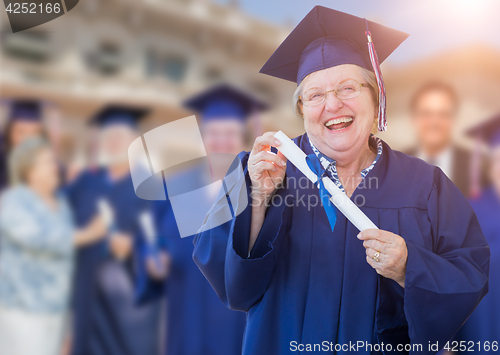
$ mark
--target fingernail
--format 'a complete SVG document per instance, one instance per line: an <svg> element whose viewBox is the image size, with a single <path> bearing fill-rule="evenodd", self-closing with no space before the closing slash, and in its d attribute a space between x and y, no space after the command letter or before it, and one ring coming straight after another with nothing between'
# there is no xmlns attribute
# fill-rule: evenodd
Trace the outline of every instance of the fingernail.
<svg viewBox="0 0 500 355"><path fill-rule="evenodd" d="M285 166L286 164L286 162L282 160L281 163L282 166Z"/></svg>
<svg viewBox="0 0 500 355"><path fill-rule="evenodd" d="M280 145L282 143L278 140L276 140L274 141L276 145Z"/></svg>
<svg viewBox="0 0 500 355"><path fill-rule="evenodd" d="M359 234L358 232L357 238L360 239L362 235L361 231Z"/></svg>

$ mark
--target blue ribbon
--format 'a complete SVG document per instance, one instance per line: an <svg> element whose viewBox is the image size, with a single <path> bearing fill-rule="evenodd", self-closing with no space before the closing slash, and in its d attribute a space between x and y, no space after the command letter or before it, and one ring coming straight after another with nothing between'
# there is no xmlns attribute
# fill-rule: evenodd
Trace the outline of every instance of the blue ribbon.
<svg viewBox="0 0 500 355"><path fill-rule="evenodd" d="M334 205L330 203L330 194L324 185L322 179L324 175L325 171L322 166L318 158L315 154L311 154L306 157L306 161L310 169L316 174L317 178L317 182L319 185L319 191L321 200L331 227L332 231L333 232L337 218L336 213L336 209Z"/></svg>

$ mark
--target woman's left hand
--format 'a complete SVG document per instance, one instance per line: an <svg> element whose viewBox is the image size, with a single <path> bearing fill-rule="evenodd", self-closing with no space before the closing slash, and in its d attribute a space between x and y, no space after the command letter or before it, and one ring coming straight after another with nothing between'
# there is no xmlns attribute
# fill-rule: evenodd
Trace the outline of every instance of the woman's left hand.
<svg viewBox="0 0 500 355"><path fill-rule="evenodd" d="M398 235L387 231L375 229L368 229L358 234L358 238L363 241L363 245L366 250L366 261L375 269L377 273L385 277L396 281L403 289L405 285L405 278L408 252L405 240Z"/></svg>

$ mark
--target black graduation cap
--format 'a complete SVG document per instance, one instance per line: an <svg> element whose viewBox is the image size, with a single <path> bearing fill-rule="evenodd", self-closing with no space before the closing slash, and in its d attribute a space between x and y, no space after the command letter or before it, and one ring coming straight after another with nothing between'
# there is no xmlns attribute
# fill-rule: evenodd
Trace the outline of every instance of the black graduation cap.
<svg viewBox="0 0 500 355"><path fill-rule="evenodd" d="M252 112L261 111L267 109L267 105L248 94L227 84L220 84L205 91L191 98L184 102L184 106L188 108L201 113L203 122L216 119L234 119L242 121L246 120Z"/></svg>
<svg viewBox="0 0 500 355"><path fill-rule="evenodd" d="M369 30L380 64L410 35L405 33L356 16L321 6L315 6L303 19L283 42L261 69L260 72L266 74L294 82L299 84L309 73L343 64L355 64L374 72L371 62L368 45L367 32Z"/></svg>
<svg viewBox="0 0 500 355"><path fill-rule="evenodd" d="M14 121L31 121L36 122L41 121L43 116L42 111L43 106L41 102L37 100L31 99L15 99L13 100L9 100L10 110L9 116L9 120Z"/></svg>
<svg viewBox="0 0 500 355"><path fill-rule="evenodd" d="M491 147L495 146L500 145L500 114L495 116L466 131L467 135L484 142Z"/></svg>
<svg viewBox="0 0 500 355"><path fill-rule="evenodd" d="M144 108L130 107L123 105L108 105L96 114L91 121L92 124L95 124L101 127L104 127L115 124L125 124L130 126L135 129L138 125L138 122L145 117L146 114L149 113L149 109Z"/></svg>

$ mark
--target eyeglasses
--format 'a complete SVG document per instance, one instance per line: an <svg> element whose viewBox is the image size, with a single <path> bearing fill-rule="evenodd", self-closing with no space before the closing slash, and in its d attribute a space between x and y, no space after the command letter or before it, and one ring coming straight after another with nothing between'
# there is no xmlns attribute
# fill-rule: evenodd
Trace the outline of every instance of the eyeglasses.
<svg viewBox="0 0 500 355"><path fill-rule="evenodd" d="M359 96L362 87L366 87L370 86L366 83L359 83L353 80L350 80L341 84L336 88L332 90L326 91L322 89L318 88L312 88L307 90L299 97L303 104L310 107L319 105L324 103L329 92L334 92L338 99L343 100L351 99Z"/></svg>

